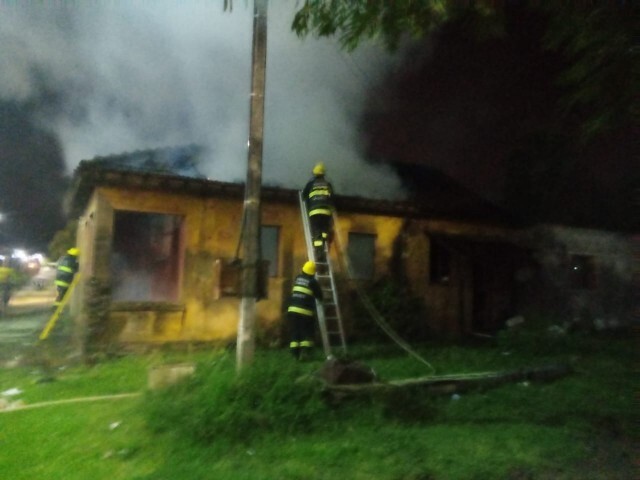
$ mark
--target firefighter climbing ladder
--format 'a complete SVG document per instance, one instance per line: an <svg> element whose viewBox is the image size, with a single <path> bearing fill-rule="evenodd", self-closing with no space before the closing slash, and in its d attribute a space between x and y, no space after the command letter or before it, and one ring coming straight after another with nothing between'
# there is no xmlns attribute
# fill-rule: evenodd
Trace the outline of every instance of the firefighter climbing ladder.
<svg viewBox="0 0 640 480"><path fill-rule="evenodd" d="M326 264L315 262L322 268L326 265L327 274L317 276L321 286L328 283L328 287L323 287L323 291L331 291L332 297L336 310L336 317L325 317L325 311L322 304L318 304L318 318L325 352L328 358L333 356L331 352L332 345L331 339L338 335L344 353L346 353L346 346L342 322L337 300L337 292L334 279L333 268L328 250L325 255L327 260ZM398 335L378 311L369 297L360 284L356 280L355 285L357 294L371 317L387 336L410 355L423 364L434 374L435 370L433 366L421 356L404 340ZM344 245L339 232L337 215L334 210L333 215L334 232L337 256L341 262L348 277L355 279L348 259L344 252ZM301 192L299 192L299 199L309 258L315 261L315 257L305 203ZM335 318L336 327L330 329L331 323Z"/></svg>
<svg viewBox="0 0 640 480"><path fill-rule="evenodd" d="M316 277L323 291L323 302L317 302L317 311L318 319L324 351L327 358L333 357L333 349L338 348L342 350L342 353L346 353L346 346L345 337L339 305L336 285L334 276L332 263L327 250L325 256L326 261L320 263L315 257L315 252L305 202L301 192L299 192L299 201L307 248L308 258L313 260L316 264L317 269ZM326 243L324 248L327 249Z"/></svg>
<svg viewBox="0 0 640 480"><path fill-rule="evenodd" d="M80 275L76 274L73 280L59 304L57 306L54 312L48 321L45 327L39 336L39 340L45 340L48 338L49 334L54 327L58 320L69 299L71 298L71 294L77 283L79 279Z"/></svg>

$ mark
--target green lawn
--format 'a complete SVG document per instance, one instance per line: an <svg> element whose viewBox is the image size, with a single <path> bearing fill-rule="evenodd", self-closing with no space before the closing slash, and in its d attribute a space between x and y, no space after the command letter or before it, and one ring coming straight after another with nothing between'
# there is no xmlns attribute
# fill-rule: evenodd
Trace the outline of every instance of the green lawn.
<svg viewBox="0 0 640 480"><path fill-rule="evenodd" d="M633 479L632 440L637 419L634 397L637 391L634 340L628 336L580 336L543 342L527 339L483 345L426 345L419 349L440 374L507 369L570 361L576 373L551 383L521 383L460 395L429 398L414 391L348 401L338 408L328 407L316 393L317 384L299 380L320 367L321 361L294 364L284 350L259 351L254 371L242 383L233 376L233 353L216 351L167 356L160 353L109 360L90 366L72 366L57 370L55 382L37 383L41 373L34 366L0 370L0 392L15 387L24 392L16 397L28 404L49 400L145 391L148 367L171 361L197 361L196 377L172 389L124 399L58 405L0 413L0 478L33 480L288 479L411 479L415 480L480 479ZM382 380L427 375L425 367L393 346L353 346L352 356L375 368Z"/></svg>

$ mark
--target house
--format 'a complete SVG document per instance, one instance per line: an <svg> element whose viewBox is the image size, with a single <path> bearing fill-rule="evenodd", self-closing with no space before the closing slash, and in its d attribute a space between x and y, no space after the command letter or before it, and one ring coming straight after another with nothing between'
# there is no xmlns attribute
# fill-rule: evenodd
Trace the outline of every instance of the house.
<svg viewBox="0 0 640 480"><path fill-rule="evenodd" d="M169 342L231 342L235 339L239 312L237 256L243 221L244 185L207 179L197 171L198 148L193 146L140 151L82 161L75 172L70 199L70 210L79 217L78 244L81 251L81 276L71 304L81 335L100 345L159 344ZM422 169L423 185L430 185L412 200L398 202L337 195L336 202L339 217L337 231L356 278L347 278L344 268L338 272L345 311L349 313L350 281L370 283L389 277L399 278L410 294L424 303L426 314L422 320L431 332L456 335L479 331L496 331L517 309L516 275L526 261L526 250L518 246L518 228L504 212L473 195L439 172ZM307 257L296 189L262 186L262 242L264 298L257 303L258 325L263 334L278 337L291 282ZM358 335L346 314L345 325L351 336ZM335 247L331 257L338 263Z"/></svg>

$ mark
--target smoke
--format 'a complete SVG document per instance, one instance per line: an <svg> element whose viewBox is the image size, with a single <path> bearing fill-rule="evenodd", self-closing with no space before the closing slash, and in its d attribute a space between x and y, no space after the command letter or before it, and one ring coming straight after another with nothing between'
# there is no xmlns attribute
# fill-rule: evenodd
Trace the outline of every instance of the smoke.
<svg viewBox="0 0 640 480"><path fill-rule="evenodd" d="M223 12L222 2L189 1L127 2L15 2L0 5L0 100L31 106L32 120L55 135L62 147L67 170L72 171L81 160L128 151L193 143L208 147L211 155L199 168L213 180L244 181L246 174L253 9L251 2L235 1L233 12ZM325 161L330 179L339 193L390 198L401 196L400 182L389 167L374 167L363 158L363 142L357 126L367 91L393 64L394 58L371 46L351 55L341 51L334 39L298 39L289 29L296 5L291 2L271 2L269 8L267 79L263 181L267 184L298 188L307 180L316 161Z"/></svg>

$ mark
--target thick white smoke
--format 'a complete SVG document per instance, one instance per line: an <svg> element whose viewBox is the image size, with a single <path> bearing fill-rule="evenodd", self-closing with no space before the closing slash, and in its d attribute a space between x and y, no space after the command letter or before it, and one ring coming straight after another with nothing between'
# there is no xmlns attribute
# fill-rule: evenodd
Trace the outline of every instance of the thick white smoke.
<svg viewBox="0 0 640 480"><path fill-rule="evenodd" d="M74 2L0 2L0 100L40 105L37 120L60 138L69 171L81 160L128 151L193 143L209 146L212 155L199 168L213 179L244 182L247 152L253 2L235 1L233 12L223 12L222 1L131 1L124 2L100 1ZM326 163L329 176L340 193L391 198L401 195L400 181L385 167L374 168L362 158L357 122L367 90L394 60L373 46L351 54L340 51L335 40L309 38L300 40L289 30L296 3L273 1L269 4L267 82L263 181L267 184L298 187L309 178L313 164L320 159Z"/></svg>

